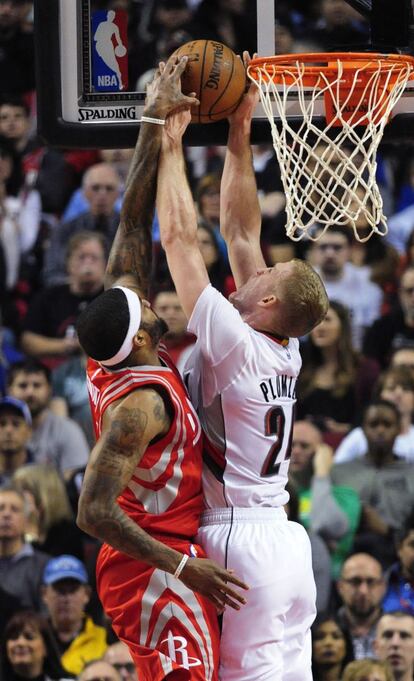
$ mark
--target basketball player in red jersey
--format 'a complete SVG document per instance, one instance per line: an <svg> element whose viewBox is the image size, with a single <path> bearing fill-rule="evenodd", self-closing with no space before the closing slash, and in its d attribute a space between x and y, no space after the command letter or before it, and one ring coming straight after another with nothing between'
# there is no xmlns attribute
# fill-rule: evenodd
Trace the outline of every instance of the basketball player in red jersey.
<svg viewBox="0 0 414 681"><path fill-rule="evenodd" d="M81 528L104 542L97 563L97 583L99 595L118 637L128 645L137 667L140 681L217 680L218 644L217 609L222 610L225 605L238 609L245 600L230 584L247 588L234 574L205 558L201 548L192 544L192 538L197 532L202 505L201 486L201 428L178 373L158 346L165 325L154 313L146 299L151 269L151 234L157 163L161 142L163 120L174 108L197 101L181 94L180 77L186 63L184 58L158 74L148 91L141 130L128 178L119 227L110 253L105 282L106 291L91 303L80 317L77 327L80 343L90 358L87 369L89 393L97 440L87 467L79 503L78 523Z"/></svg>
<svg viewBox="0 0 414 681"><path fill-rule="evenodd" d="M182 136L190 120L190 111L172 112L164 127L157 186L157 205L161 239L180 301L189 320L187 329L198 338L183 373L206 435L203 478L205 506L198 537L209 555L226 567L230 567L249 583L249 600L237 617L230 607L223 614L220 654L219 681L312 681L310 627L316 614L310 543L305 528L288 520L284 508L289 498L286 487L297 378L301 365L298 340L323 319L328 307L328 298L320 278L306 262L295 260L267 268L260 247L261 217L250 147L251 118L258 99L254 85L230 118L229 136L221 187L221 230L227 242L231 266L237 289L227 300L211 285L197 241L197 220L192 197L186 178Z"/></svg>

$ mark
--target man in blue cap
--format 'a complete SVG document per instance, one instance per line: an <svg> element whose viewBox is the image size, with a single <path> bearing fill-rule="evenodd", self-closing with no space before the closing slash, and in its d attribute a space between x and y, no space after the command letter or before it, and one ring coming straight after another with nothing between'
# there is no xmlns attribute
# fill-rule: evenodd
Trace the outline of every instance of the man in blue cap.
<svg viewBox="0 0 414 681"><path fill-rule="evenodd" d="M32 422L29 408L26 403L13 397L9 396L0 400L0 486L9 483L14 473L19 467L33 462L33 457L28 445L32 432Z"/></svg>
<svg viewBox="0 0 414 681"><path fill-rule="evenodd" d="M107 648L106 633L104 628L95 624L91 618L84 612L90 599L91 589L88 583L88 576L84 564L72 555L62 555L50 560L46 565L43 578L43 600L47 609L51 626L61 658L61 662L66 671L77 676L88 661L101 658Z"/></svg>

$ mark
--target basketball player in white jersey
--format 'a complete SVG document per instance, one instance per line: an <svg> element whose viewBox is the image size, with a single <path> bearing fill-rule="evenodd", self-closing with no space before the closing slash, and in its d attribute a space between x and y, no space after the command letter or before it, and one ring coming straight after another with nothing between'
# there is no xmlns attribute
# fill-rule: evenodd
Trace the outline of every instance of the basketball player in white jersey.
<svg viewBox="0 0 414 681"><path fill-rule="evenodd" d="M322 320L328 308L328 299L320 278L308 264L295 260L267 269L260 248L260 210L251 158L250 135L251 117L257 101L257 94L251 89L231 118L228 145L222 182L221 209L221 230L226 240L237 291L227 300L211 286L197 243L197 222L194 204L186 178L182 144L182 136L190 120L189 111L174 113L168 118L164 129L158 175L157 205L162 241L172 276L183 307L189 319L188 329L197 336L196 347L187 367L190 392L208 439L203 480L206 510L203 515L199 538L208 554L229 569L234 569L249 585L248 603L237 617L227 608L224 613L220 653L220 681L312 681L310 627L315 615L315 586L312 572L310 543L303 526L288 521L283 507L289 499L285 489L289 462L296 380L301 366L298 337L307 333Z"/></svg>

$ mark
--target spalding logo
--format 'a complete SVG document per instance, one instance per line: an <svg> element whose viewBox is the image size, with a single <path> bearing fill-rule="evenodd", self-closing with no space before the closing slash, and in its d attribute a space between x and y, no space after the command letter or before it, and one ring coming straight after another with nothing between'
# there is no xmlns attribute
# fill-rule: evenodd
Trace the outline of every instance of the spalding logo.
<svg viewBox="0 0 414 681"><path fill-rule="evenodd" d="M214 52L212 69L206 82L204 87L212 89L218 89L220 76L221 67L221 63L223 58L223 52L224 46L220 43L216 43L212 42L213 46Z"/></svg>

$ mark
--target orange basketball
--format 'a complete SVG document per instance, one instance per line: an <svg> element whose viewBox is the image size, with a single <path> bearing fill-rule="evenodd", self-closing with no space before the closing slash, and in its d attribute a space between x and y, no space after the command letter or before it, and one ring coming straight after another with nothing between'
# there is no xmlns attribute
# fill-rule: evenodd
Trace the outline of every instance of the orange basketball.
<svg viewBox="0 0 414 681"><path fill-rule="evenodd" d="M192 123L211 123L225 118L235 110L246 88L246 74L242 60L229 48L222 43L211 40L194 40L183 45L174 52L172 57L188 56L189 58L187 66L182 76L182 89L185 95L195 91L201 106L192 108Z"/></svg>

